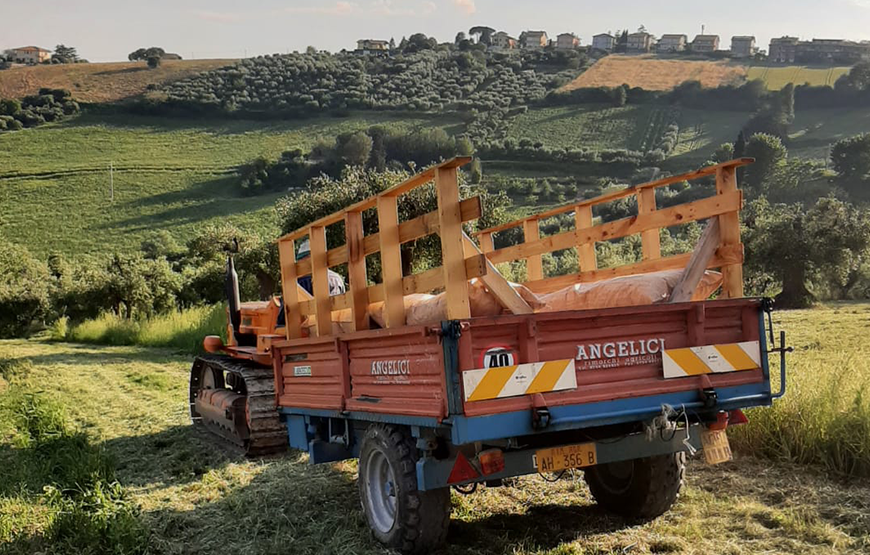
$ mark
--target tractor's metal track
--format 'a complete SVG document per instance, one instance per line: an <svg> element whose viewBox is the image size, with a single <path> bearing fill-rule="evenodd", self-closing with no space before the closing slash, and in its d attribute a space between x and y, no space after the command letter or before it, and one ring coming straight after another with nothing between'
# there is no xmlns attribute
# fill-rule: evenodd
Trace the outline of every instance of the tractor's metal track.
<svg viewBox="0 0 870 555"><path fill-rule="evenodd" d="M262 456L286 451L288 444L288 438L286 426L280 419L276 408L273 370L248 361L238 360L223 356L207 356L195 358L190 377L190 412L193 423L211 431L213 435L219 438L236 450L240 450L247 456ZM194 405L200 386L200 378L205 367L221 370L243 381L246 400L246 408L249 437L245 439L228 435L226 431L217 429L204 418L198 415ZM238 391L239 387L228 387Z"/></svg>

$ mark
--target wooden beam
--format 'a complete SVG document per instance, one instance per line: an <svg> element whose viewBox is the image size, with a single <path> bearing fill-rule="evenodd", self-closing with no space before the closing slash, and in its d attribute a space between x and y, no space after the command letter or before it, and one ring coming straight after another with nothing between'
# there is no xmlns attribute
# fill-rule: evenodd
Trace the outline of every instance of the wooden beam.
<svg viewBox="0 0 870 555"><path fill-rule="evenodd" d="M660 229L650 229L641 233L642 247L642 258L645 260L660 258ZM646 188L639 191L637 196L638 212L639 215L647 215L653 213L656 209L655 189L651 188Z"/></svg>
<svg viewBox="0 0 870 555"><path fill-rule="evenodd" d="M727 247L740 244L740 232L739 211L742 206L737 206L735 209L719 216L719 224L720 246ZM724 298L738 298L743 297L743 263L728 265L722 267L723 278L722 293ZM737 186L736 167L720 167L716 174L716 186L717 196L722 198L739 192Z"/></svg>
<svg viewBox="0 0 870 555"><path fill-rule="evenodd" d="M691 300L693 295L718 247L720 241L719 226L719 219L715 217L709 219L707 225L694 250L685 269L670 295L668 302L686 302Z"/></svg>
<svg viewBox="0 0 870 555"><path fill-rule="evenodd" d="M346 243L348 255L348 265L349 291L351 302L353 331L369 329L369 319L367 312L368 301L367 290L366 259L362 249L364 234L361 212L346 212L345 219Z"/></svg>
<svg viewBox="0 0 870 555"><path fill-rule="evenodd" d="M405 181L377 195L356 203L342 210L321 218L310 224L310 226L325 227L343 221L345 212L360 212L376 207L379 196L397 196L425 184L433 179L437 170L441 168L454 169L470 162L472 158L465 156L453 158L429 168L409 178ZM278 241L294 240L306 235L308 227L304 227L280 237Z"/></svg>
<svg viewBox="0 0 870 555"><path fill-rule="evenodd" d="M480 248L483 253L491 252L494 249L492 233L484 233L477 236L480 243Z"/></svg>
<svg viewBox="0 0 870 555"><path fill-rule="evenodd" d="M523 283L535 293L548 293L579 283L590 283L618 277L683 268L690 262L691 252L667 257L625 265L574 274L569 274L545 279L540 281ZM729 247L719 247L706 268L718 268L730 264L742 263L743 257L742 245L733 245Z"/></svg>
<svg viewBox="0 0 870 555"><path fill-rule="evenodd" d="M543 279L543 275L542 258L540 254L533 254L526 257L527 263L527 280L531 281ZM537 219L533 219L524 221L524 243L527 244L540 239L539 223Z"/></svg>
<svg viewBox="0 0 870 555"><path fill-rule="evenodd" d="M436 210L399 224L399 239L402 244L439 232L438 212ZM461 201L460 206L463 222L471 221L479 218L481 214L481 205L480 198L477 196ZM348 262L348 250L346 244L328 251L327 263L330 268ZM378 252L380 248L380 236L376 233L363 237L363 255L367 256ZM303 259L297 263L296 270L297 276L303 276L311 273L311 263L309 259ZM350 214L355 212L348 211L345 213Z"/></svg>
<svg viewBox="0 0 870 555"><path fill-rule="evenodd" d="M379 196L377 200L377 205L381 262L381 269L385 298L385 319L388 328L403 326L405 322L405 314L403 296L403 278L400 242L399 238L397 196Z"/></svg>
<svg viewBox="0 0 870 555"><path fill-rule="evenodd" d="M285 325L285 335L287 339L302 338L302 330L301 326L302 314L300 310L297 277L295 271L295 241L289 240L278 243L282 285L282 296L284 305Z"/></svg>
<svg viewBox="0 0 870 555"><path fill-rule="evenodd" d="M528 304L510 284L498 271L492 263L486 260L487 268L485 275L480 279L493 294L502 306L508 310L513 314L530 314L534 312ZM476 253L483 255L482 251L476 246L470 237L463 232L463 243L465 251L465 256L471 256Z"/></svg>
<svg viewBox="0 0 870 555"><path fill-rule="evenodd" d="M326 231L324 227L310 227L309 236L312 266L312 281L317 322L316 328L318 336L325 336L330 335L332 331L328 274L326 240Z"/></svg>
<svg viewBox="0 0 870 555"><path fill-rule="evenodd" d="M611 191L590 199L565 205L521 219L478 231L475 236L488 232L496 232L520 226L529 219L545 219L556 215L573 211L582 206L592 206L624 198L635 194L639 191L648 188L657 188L684 181L688 181L715 174L721 168L735 168L753 163L754 158L740 158L686 173L664 178L650 182Z"/></svg>
<svg viewBox="0 0 870 555"><path fill-rule="evenodd" d="M463 319L471 317L467 283L468 279L464 261L462 231L462 221L459 203L459 193L456 167L437 169L435 179L439 216L442 262L446 292L448 319Z"/></svg>
<svg viewBox="0 0 870 555"><path fill-rule="evenodd" d="M555 251L573 247L579 244L591 243L619 238L653 229L661 228L703 219L739 210L742 200L741 191L733 191L723 194L659 210L647 215L626 218L580 230L565 232L538 240L500 249L487 253L488 259L495 264L525 258L532 255Z"/></svg>
<svg viewBox="0 0 870 555"><path fill-rule="evenodd" d="M577 245L578 262L580 271L591 271L597 269L597 261L596 257L595 242L590 243L581 243ZM591 206L580 206L575 212L575 231L585 230L592 227L593 218Z"/></svg>

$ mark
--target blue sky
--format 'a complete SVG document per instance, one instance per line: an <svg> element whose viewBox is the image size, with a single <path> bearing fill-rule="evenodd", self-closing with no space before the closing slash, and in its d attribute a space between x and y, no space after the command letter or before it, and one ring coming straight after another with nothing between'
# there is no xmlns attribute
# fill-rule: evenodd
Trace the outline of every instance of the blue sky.
<svg viewBox="0 0 870 555"><path fill-rule="evenodd" d="M788 34L806 38L844 38L870 41L870 0L788 0L733 0L722 2L672 0L667 2L644 0L597 1L491 0L251 0L246 2L223 0L150 0L134 3L122 0L41 0L37 2L0 1L0 16L3 32L0 36L0 49L33 44L51 49L58 43L76 46L80 54L92 61L121 60L138 47L157 45L188 58L238 57L301 50L310 45L333 51L354 47L356 38L400 38L415 32L423 32L444 41L474 25L487 25L517 35L524 29L544 29L552 36L567 30L578 34L586 45L597 32L626 28L634 30L642 24L656 36L666 33L698 34L703 23L708 33L719 34L726 44L732 35L752 34L765 49L771 37Z"/></svg>

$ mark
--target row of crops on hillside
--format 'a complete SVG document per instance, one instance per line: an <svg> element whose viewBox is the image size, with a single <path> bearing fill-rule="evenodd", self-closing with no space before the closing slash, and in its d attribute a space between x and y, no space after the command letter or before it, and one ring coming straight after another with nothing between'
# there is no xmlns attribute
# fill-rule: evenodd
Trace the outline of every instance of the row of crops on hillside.
<svg viewBox="0 0 870 555"><path fill-rule="evenodd" d="M320 52L265 56L244 60L234 66L211 71L170 84L164 91L169 101L193 102L215 106L227 111L321 111L345 109L380 109L426 111L461 110L489 110L527 104L542 98L559 83L553 74L535 71L536 53L499 55L442 50L428 50L382 58Z"/></svg>

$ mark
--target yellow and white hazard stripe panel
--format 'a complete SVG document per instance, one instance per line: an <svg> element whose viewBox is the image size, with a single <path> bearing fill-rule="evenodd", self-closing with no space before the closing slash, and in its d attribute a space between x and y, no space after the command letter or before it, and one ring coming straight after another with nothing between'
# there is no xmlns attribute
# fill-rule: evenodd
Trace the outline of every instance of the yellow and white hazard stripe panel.
<svg viewBox="0 0 870 555"><path fill-rule="evenodd" d="M530 363L509 366L470 370L463 372L464 397L466 401L478 401L545 392L573 389L577 387L574 360L564 360Z"/></svg>
<svg viewBox="0 0 870 555"><path fill-rule="evenodd" d="M694 376L704 374L723 373L761 368L760 342L756 341L670 349L663 350L663 356L664 378L672 378Z"/></svg>

